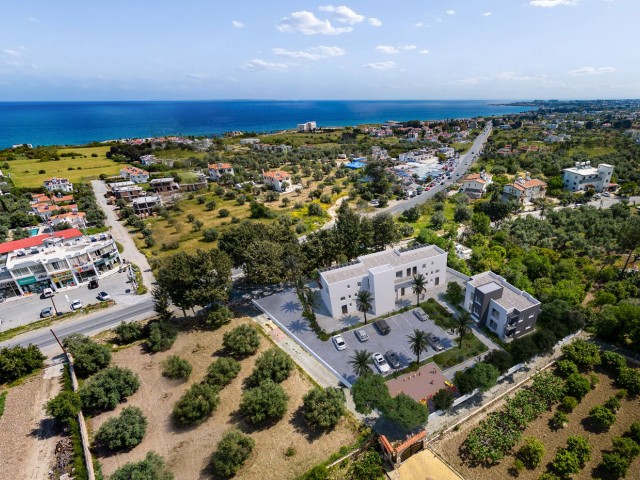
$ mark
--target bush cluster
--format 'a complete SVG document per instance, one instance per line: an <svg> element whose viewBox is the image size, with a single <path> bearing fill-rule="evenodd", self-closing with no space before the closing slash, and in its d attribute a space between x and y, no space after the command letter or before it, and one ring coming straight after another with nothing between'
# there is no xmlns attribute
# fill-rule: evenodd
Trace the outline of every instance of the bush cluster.
<svg viewBox="0 0 640 480"><path fill-rule="evenodd" d="M254 370L248 378L248 384L256 386L266 380L271 380L276 383L280 383L289 377L291 371L294 367L294 363L290 356L278 348L273 348L264 351L256 361Z"/></svg>
<svg viewBox="0 0 640 480"><path fill-rule="evenodd" d="M141 339L144 334L144 330L141 324L137 322L123 322L115 328L114 331L116 335L116 341L121 345L126 345L134 342Z"/></svg>
<svg viewBox="0 0 640 480"><path fill-rule="evenodd" d="M578 436L570 436L567 441L567 447L558 449L555 458L551 463L551 467L554 472L562 478L566 478L580 471L591 458L591 448L585 438Z"/></svg>
<svg viewBox="0 0 640 480"><path fill-rule="evenodd" d="M155 353L157 352L169 350L173 345L177 337L177 327L169 321L161 320L155 321L148 324L148 331L146 343L147 347L150 351Z"/></svg>
<svg viewBox="0 0 640 480"><path fill-rule="evenodd" d="M527 468L534 469L540 464L545 453L545 448L543 443L534 438L527 438L524 445L517 451L517 457Z"/></svg>
<svg viewBox="0 0 640 480"><path fill-rule="evenodd" d="M260 339L259 334L255 328L248 324L242 324L223 335L223 346L234 356L242 358L253 354L258 350L260 343Z"/></svg>
<svg viewBox="0 0 640 480"><path fill-rule="evenodd" d="M634 422L626 433L625 432L623 437L617 437L613 439L611 451L604 453L599 468L603 470L612 478L616 479L625 477L631 463L640 453L640 422Z"/></svg>
<svg viewBox="0 0 640 480"><path fill-rule="evenodd" d="M91 412L95 412L114 409L117 405L127 397L136 392L140 385L140 381L137 375L128 368L114 367L109 367L97 373L88 379L80 388L78 393L82 401L83 409Z"/></svg>
<svg viewBox="0 0 640 480"><path fill-rule="evenodd" d="M264 422L277 420L283 417L287 410L288 401L289 397L281 386L271 380L266 380L256 387L246 390L243 395L240 406L240 412L249 423L256 425Z"/></svg>
<svg viewBox="0 0 640 480"><path fill-rule="evenodd" d="M345 413L345 397L343 391L337 388L324 388L316 387L308 392L303 399L303 408L305 420L313 427L326 428L334 427Z"/></svg>
<svg viewBox="0 0 640 480"><path fill-rule="evenodd" d="M75 370L78 376L83 377L91 375L108 366L111 359L111 351L107 346L96 343L90 338L80 334L72 334L63 339L63 344L72 356Z"/></svg>
<svg viewBox="0 0 640 480"><path fill-rule="evenodd" d="M67 425L73 419L78 415L82 407L82 403L80 398L77 393L69 390L64 390L46 403L45 410L48 415L54 418L63 425Z"/></svg>
<svg viewBox="0 0 640 480"><path fill-rule="evenodd" d="M205 326L213 330L219 328L224 325L228 324L232 316L232 312L227 308L223 306L219 306L219 307L211 310L206 313L203 317L202 321Z"/></svg>
<svg viewBox="0 0 640 480"><path fill-rule="evenodd" d="M186 360L176 355L172 355L165 360L162 365L163 369L162 375L166 377L172 379L179 379L186 380L190 377L192 370L192 365Z"/></svg>
<svg viewBox="0 0 640 480"><path fill-rule="evenodd" d="M240 372L241 366L239 362L232 358L226 357L220 357L209 366L207 375L204 381L209 384L216 387L221 388L230 383L238 374Z"/></svg>
<svg viewBox="0 0 640 480"><path fill-rule="evenodd" d="M110 480L130 480L134 479L155 480L174 480L174 476L168 469L163 458L154 452L148 452L144 460L137 462L130 462L117 469L110 477Z"/></svg>
<svg viewBox="0 0 640 480"><path fill-rule="evenodd" d="M107 447L112 450L129 449L134 447L142 441L146 432L147 424L147 420L140 408L132 406L124 408L118 417L111 418L101 425L96 435L96 440Z"/></svg>
<svg viewBox="0 0 640 480"><path fill-rule="evenodd" d="M210 464L213 471L216 475L223 477L229 477L234 476L243 464L249 457L255 445L254 441L250 436L234 431L230 431L225 434L218 444L216 450L212 456Z"/></svg>
<svg viewBox="0 0 640 480"><path fill-rule="evenodd" d="M0 349L0 384L9 383L29 374L38 369L43 367L45 358L46 358L35 345L30 345L26 347L18 346L7 348L7 347Z"/></svg>
<svg viewBox="0 0 640 480"><path fill-rule="evenodd" d="M174 406L172 414L176 422L181 425L192 425L201 422L213 412L219 403L218 388L205 383L201 384L195 384L190 387Z"/></svg>
<svg viewBox="0 0 640 480"><path fill-rule="evenodd" d="M477 388L484 392L495 386L499 375L499 370L494 366L486 362L478 362L473 366L463 371L456 372L454 376L454 383L461 394L465 394L470 393Z"/></svg>

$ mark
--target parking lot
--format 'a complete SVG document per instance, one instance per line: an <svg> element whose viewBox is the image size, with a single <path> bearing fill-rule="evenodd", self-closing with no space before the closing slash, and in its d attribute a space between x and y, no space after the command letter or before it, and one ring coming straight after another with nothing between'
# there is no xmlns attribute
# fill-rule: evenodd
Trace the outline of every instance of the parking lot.
<svg viewBox="0 0 640 480"><path fill-rule="evenodd" d="M334 370L339 375L345 378L348 382L353 383L356 378L349 360L354 354L354 350L366 350L371 353L378 352L384 355L388 351L395 351L399 358L402 368L408 366L410 362L415 361L415 356L411 351L407 336L417 329L439 336L444 351L456 345L454 339L440 328L431 320L421 321L414 315L412 310L394 315L385 319L391 329L387 335L381 335L370 320L368 325L360 325L366 332L369 338L366 342L359 341L355 334L355 328L342 334L347 347L339 352L331 340L321 341L316 335L302 316L302 308L295 294L289 291L255 300L259 307L293 336L296 341L303 343ZM421 356L421 361L438 353L430 345ZM377 372L374 366L370 367Z"/></svg>

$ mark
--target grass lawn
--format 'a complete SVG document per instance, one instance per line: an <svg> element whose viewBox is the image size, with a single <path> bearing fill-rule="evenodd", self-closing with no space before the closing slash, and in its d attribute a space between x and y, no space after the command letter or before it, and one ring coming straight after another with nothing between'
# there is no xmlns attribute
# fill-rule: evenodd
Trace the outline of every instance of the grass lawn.
<svg viewBox="0 0 640 480"><path fill-rule="evenodd" d="M457 346L444 352L435 355L432 359L443 371L468 359L476 356L489 349L471 333L465 335L462 347L461 349Z"/></svg>
<svg viewBox="0 0 640 480"><path fill-rule="evenodd" d="M613 147L596 146L588 148L581 146L569 149L567 153L568 156L579 154L585 154L589 157L595 157L602 156L615 153L615 148Z"/></svg>
<svg viewBox="0 0 640 480"><path fill-rule="evenodd" d="M441 305L433 298L430 298L426 301L421 303L420 306L429 317L441 328L445 330L457 327L457 324L453 316Z"/></svg>
<svg viewBox="0 0 640 480"><path fill-rule="evenodd" d="M21 158L8 162L10 166L9 172L16 187L27 188L35 188L42 187L44 180L54 177L60 177L67 178L73 183L96 178L101 174L113 175L119 173L122 166L106 158L106 154L109 150L110 146L100 146L98 147L78 147L59 149L57 154L72 153L78 153L77 157L62 157L57 161L40 162L36 159ZM91 157L94 153L98 157ZM43 174L37 172L44 170Z"/></svg>
<svg viewBox="0 0 640 480"><path fill-rule="evenodd" d="M168 149L157 149L153 151L154 155L159 158L179 159L190 158L204 158L207 154L207 152L199 152L186 149L174 148L170 148Z"/></svg>

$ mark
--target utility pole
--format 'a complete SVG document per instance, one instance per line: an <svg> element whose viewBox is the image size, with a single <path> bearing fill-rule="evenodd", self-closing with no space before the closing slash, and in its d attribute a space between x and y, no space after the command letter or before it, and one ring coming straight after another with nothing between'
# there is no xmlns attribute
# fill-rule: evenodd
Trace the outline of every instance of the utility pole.
<svg viewBox="0 0 640 480"><path fill-rule="evenodd" d="M56 316L58 316L61 314L58 311L54 302L53 295L50 297Z"/></svg>

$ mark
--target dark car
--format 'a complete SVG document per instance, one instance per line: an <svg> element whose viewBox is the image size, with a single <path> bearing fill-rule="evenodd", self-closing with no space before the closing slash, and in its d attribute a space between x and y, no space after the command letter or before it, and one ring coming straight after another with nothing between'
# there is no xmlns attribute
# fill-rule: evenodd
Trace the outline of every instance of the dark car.
<svg viewBox="0 0 640 480"><path fill-rule="evenodd" d="M90 289L94 289L99 287L99 283L97 279L93 279L89 282L88 287Z"/></svg>
<svg viewBox="0 0 640 480"><path fill-rule="evenodd" d="M397 353L393 351L390 350L385 353L385 356L387 361L391 367L395 369L400 368L401 365L399 357Z"/></svg>
<svg viewBox="0 0 640 480"><path fill-rule="evenodd" d="M374 325L381 335L387 335L391 330L389 324L384 320L379 320L374 322Z"/></svg>

